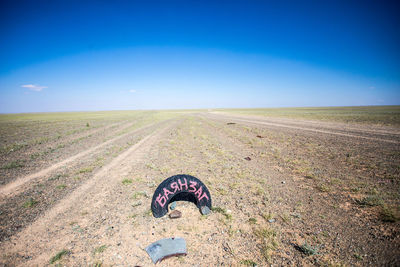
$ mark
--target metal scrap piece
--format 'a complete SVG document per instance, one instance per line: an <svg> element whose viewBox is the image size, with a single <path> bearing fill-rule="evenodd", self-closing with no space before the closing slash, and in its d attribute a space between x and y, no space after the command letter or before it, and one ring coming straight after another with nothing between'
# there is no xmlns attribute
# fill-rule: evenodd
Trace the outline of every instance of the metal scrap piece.
<svg viewBox="0 0 400 267"><path fill-rule="evenodd" d="M211 211L209 207L205 206L202 206L200 210L202 215L206 215L210 214Z"/></svg>
<svg viewBox="0 0 400 267"><path fill-rule="evenodd" d="M187 255L186 243L184 239L182 238L176 237L174 238L168 238L159 240L151 244L145 249L154 263L160 262L164 259L172 256Z"/></svg>

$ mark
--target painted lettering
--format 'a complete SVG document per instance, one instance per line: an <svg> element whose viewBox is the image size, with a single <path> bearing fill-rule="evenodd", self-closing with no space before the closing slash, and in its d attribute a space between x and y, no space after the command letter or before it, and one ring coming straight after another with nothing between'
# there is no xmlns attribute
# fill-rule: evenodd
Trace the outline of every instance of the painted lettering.
<svg viewBox="0 0 400 267"><path fill-rule="evenodd" d="M173 193L176 193L176 191L180 190L178 185L177 182L174 182L170 184L171 189L174 189Z"/></svg>
<svg viewBox="0 0 400 267"><path fill-rule="evenodd" d="M156 200L161 207L164 207L167 201L165 197L161 195L161 193L157 196Z"/></svg>
<svg viewBox="0 0 400 267"><path fill-rule="evenodd" d="M195 186L197 185L197 182L193 181L189 181L190 184L189 187L192 188L187 191L190 192L195 192L197 190Z"/></svg>
<svg viewBox="0 0 400 267"><path fill-rule="evenodd" d="M168 200L169 199L168 195L173 195L173 193L167 189L165 188L163 188L165 198Z"/></svg>
<svg viewBox="0 0 400 267"><path fill-rule="evenodd" d="M182 183L180 178L179 180L178 178L178 182L180 186L180 190L182 191L183 190L183 186L187 187L186 188L185 190L188 190L187 179L185 178L182 179L186 182L184 183Z"/></svg>
<svg viewBox="0 0 400 267"><path fill-rule="evenodd" d="M209 198L205 192L204 192L202 196L199 198L198 197L198 201L202 201L200 200L204 198L205 197L208 201L209 199Z"/></svg>
<svg viewBox="0 0 400 267"><path fill-rule="evenodd" d="M198 190L195 192L195 196L197 196L198 200L202 194L202 186L200 186Z"/></svg>

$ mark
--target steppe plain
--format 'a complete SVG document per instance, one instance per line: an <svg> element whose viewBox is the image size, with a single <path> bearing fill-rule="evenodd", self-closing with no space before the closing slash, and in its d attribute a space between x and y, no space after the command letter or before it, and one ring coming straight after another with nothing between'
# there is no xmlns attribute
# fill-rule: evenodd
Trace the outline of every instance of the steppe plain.
<svg viewBox="0 0 400 267"><path fill-rule="evenodd" d="M188 255L163 260L158 266L386 266L400 266L400 106L384 106L379 107L300 108L276 109L132 111L18 114L0 114L0 266L154 266L144 248L158 239L170 237L182 237L187 241ZM203 216L192 202L177 202L177 209L183 213L181 218L173 220L166 216L157 219L152 216L150 204L154 190L164 179L177 174L190 174L202 180L210 191L213 203L213 213Z"/></svg>

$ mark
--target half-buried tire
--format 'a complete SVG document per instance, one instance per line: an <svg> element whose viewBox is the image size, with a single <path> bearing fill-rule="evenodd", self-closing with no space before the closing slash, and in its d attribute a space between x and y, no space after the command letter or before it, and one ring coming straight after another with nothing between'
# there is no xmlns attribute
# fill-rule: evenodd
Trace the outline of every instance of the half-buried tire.
<svg viewBox="0 0 400 267"><path fill-rule="evenodd" d="M211 204L212 202L210 193L206 186L197 178L193 176L189 175L182 174L178 175L172 176L163 181L156 189L152 199L151 208L154 217L159 218L163 216L168 213L168 207L169 203L176 201L186 201L193 202L199 209L202 214L208 214L210 211L212 206Z"/></svg>

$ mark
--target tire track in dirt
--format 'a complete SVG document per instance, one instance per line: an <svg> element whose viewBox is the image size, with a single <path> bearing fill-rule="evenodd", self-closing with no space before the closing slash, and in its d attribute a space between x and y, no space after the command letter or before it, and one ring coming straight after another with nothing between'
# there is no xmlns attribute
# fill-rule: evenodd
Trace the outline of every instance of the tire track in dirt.
<svg viewBox="0 0 400 267"><path fill-rule="evenodd" d="M0 198L1 196L1 188L9 183L11 183L20 178L39 172L45 168L64 160L73 155L98 144L105 141L102 140L102 136L112 136L119 131L126 129L128 125L139 121L138 119L129 121L126 120L95 128L69 136L59 140L53 140L42 145L36 145L35 150L31 147L27 150L19 150L15 152L21 154L22 158L15 155L4 155L0 156L1 165L8 162L8 163L18 161L24 162L22 168L15 168L8 170L0 169Z"/></svg>
<svg viewBox="0 0 400 267"><path fill-rule="evenodd" d="M103 130L104 131L116 126L121 125L127 122L128 121L120 121L118 122L106 125L102 125L97 127L92 127L89 129L81 130L77 130L77 132L76 133L66 134L66 138L59 140L62 142L58 142L59 137L55 136L49 137L47 141L43 142L43 147L49 146L49 144L53 142L62 143L68 144L69 142L95 134ZM10 153L13 153L20 152L20 149L15 150L7 152L5 148L7 146L4 146L0 148L1 154L7 154L8 157ZM12 144L21 143L26 143L26 147L28 147L37 146L37 145L34 141L30 140L30 141L23 142L21 141L15 142ZM30 155L32 154L27 154Z"/></svg>
<svg viewBox="0 0 400 267"><path fill-rule="evenodd" d="M129 122L125 121L122 121L124 122L119 122L108 125L103 126L96 128L94 128L84 132L69 136L69 137L61 141L65 142L63 143L68 143L75 140L82 138L84 138L102 131L104 131L114 127L117 127L125 124Z"/></svg>
<svg viewBox="0 0 400 267"><path fill-rule="evenodd" d="M222 115L218 114L208 115L204 115L210 119L228 120L247 123L254 124L263 125L281 128L286 128L298 130L314 132L333 135L364 139L376 141L385 142L396 144L400 144L400 141L393 140L374 137L358 135L347 133L329 130L323 130L314 128L310 128L301 126L295 126L282 123L270 122L254 119L256 118L248 119L244 119L239 117ZM363 134L369 134L366 130ZM377 134L379 132L371 132ZM398 133L393 134L397 135Z"/></svg>
<svg viewBox="0 0 400 267"><path fill-rule="evenodd" d="M54 164L44 169L29 175L18 178L16 180L9 183L0 188L0 196L5 197L15 193L16 189L22 185L34 179L44 176L57 169L62 167L91 153L108 145L129 135L137 131L145 129L153 125L153 123L144 127L139 128L108 140L98 145L74 155L64 160ZM120 129L121 131L128 128L134 124L128 124Z"/></svg>
<svg viewBox="0 0 400 267"><path fill-rule="evenodd" d="M361 124L340 122L320 120L310 120L299 118L273 117L268 117L252 115L247 115L233 114L221 112L210 112L207 114L211 114L237 118L249 119L253 119L263 121L292 124L296 125L300 125L308 124L313 126L311 127L322 127L320 126L328 127L335 130L352 131L360 131L361 128L363 132L374 134L385 135L393 136L391 135L400 135L400 131L394 127L387 126L383 126L371 124ZM358 126L359 127L350 126L352 125Z"/></svg>
<svg viewBox="0 0 400 267"><path fill-rule="evenodd" d="M81 212L84 210L97 211L107 204L110 199L110 194L116 194L119 189L114 187L120 184L121 178L128 174L134 164L142 160L150 149L160 138L167 130L175 126L178 122L176 120L166 126L157 127L155 131L146 136L114 159L107 165L102 168L90 179L64 199L63 199L41 217L29 226L11 238L11 240L0 244L0 247L3 252L0 265L11 266L21 265L26 266L43 266L48 264L50 257L62 249L69 243L79 243L81 250L87 249L85 242L89 242L84 238L83 240L75 235L68 234L70 228L65 226L70 225L71 221L82 221L82 217ZM21 258L21 254L29 255L29 257ZM28 260L31 262L18 262ZM157 125L164 125L164 123L160 123ZM116 212L111 209L111 213Z"/></svg>

